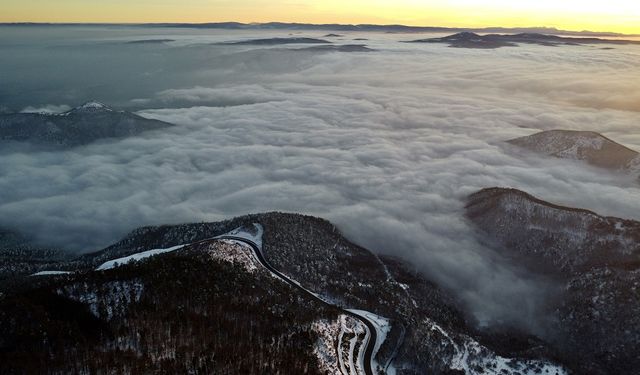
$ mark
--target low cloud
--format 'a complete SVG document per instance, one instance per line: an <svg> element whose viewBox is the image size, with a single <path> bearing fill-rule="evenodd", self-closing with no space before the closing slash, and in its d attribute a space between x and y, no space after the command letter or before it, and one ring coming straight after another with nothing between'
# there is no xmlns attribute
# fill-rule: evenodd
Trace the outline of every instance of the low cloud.
<svg viewBox="0 0 640 375"><path fill-rule="evenodd" d="M259 85L238 85L231 88L217 88L197 87L185 89L170 89L159 92L154 96L156 100L166 105L177 106L191 106L200 104L208 106L214 106L221 107L256 104L272 101L283 100L284 96L279 92L271 90ZM142 99L148 102L150 99ZM139 99L133 102L138 103Z"/></svg>
<svg viewBox="0 0 640 375"><path fill-rule="evenodd" d="M42 106L35 107L33 106L29 106L21 110L21 113L34 113L53 114L60 113L71 110L71 107L67 105L57 105L49 104Z"/></svg>

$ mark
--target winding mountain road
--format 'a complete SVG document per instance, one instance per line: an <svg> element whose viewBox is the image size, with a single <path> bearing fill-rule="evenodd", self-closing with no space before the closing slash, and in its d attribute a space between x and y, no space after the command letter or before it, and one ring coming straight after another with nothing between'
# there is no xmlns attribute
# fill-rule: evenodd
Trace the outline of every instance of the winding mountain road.
<svg viewBox="0 0 640 375"><path fill-rule="evenodd" d="M247 245L252 251L257 261L274 275L286 283L306 294L315 300L323 304L337 309L343 314L361 322L365 328L365 335L363 343L364 350L358 349L358 358L365 375L378 375L374 368L375 353L376 347L380 347L378 340L384 341L385 337L379 337L374 321L366 315L377 316L367 311L346 309L324 299L319 295L305 288L276 269L267 261L262 252L261 239L263 229L260 224L253 224L259 234L253 236L248 232L241 231L242 227L226 234L164 249L153 249L108 261L97 267L95 271L101 271L117 267L135 260L139 260L165 253L175 251L190 246L218 240L231 240ZM357 369L350 368L344 375L358 375ZM48 275L57 271L48 271L35 275ZM339 347L336 355L341 356ZM350 352L351 356L356 353Z"/></svg>
<svg viewBox="0 0 640 375"><path fill-rule="evenodd" d="M273 274L288 284L306 294L321 303L338 309L344 314L352 317L358 320L364 324L368 332L365 338L365 343L366 347L364 353L364 371L366 375L377 375L373 367L374 352L378 338L377 331L374 325L369 319L364 316L331 303L323 299L316 294L304 288L297 282L291 279L277 270L267 261L262 253L261 247L254 242L246 238L237 236L227 235L222 235L214 239L223 239L241 242L249 246L253 251L258 261Z"/></svg>

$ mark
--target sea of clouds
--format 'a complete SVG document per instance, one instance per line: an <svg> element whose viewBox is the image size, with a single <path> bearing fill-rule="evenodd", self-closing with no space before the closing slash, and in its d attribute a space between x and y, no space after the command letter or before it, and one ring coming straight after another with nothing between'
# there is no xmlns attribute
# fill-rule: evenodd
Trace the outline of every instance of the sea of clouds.
<svg viewBox="0 0 640 375"><path fill-rule="evenodd" d="M540 307L548 296L545 282L527 274L478 243L474 230L464 218L465 196L484 187L505 186L521 189L554 203L591 209L606 215L640 219L640 188L631 178L568 161L535 157L506 146L504 140L548 129L595 130L640 151L640 69L640 47L617 47L611 51L589 46L548 47L530 46L492 50L453 49L444 45L400 43L418 37L399 34L347 34L335 43L354 43L351 39L366 37L371 53L331 53L293 50L282 47L221 46L210 43L264 37L260 32L143 30L139 29L99 29L76 34L72 29L48 41L25 33L25 42L0 48L15 54L0 63L12 76L0 78L0 104L7 111L68 108L93 98L177 125L169 129L117 141L105 141L64 151L0 149L0 226L18 229L46 243L80 252L96 251L141 225L221 220L243 214L276 210L306 213L330 219L352 240L374 251L405 258L444 287L455 291L481 322L502 321L521 323L532 329L540 329ZM131 46L123 41L162 37L176 39L171 43ZM48 70L32 60L46 57L54 63ZM322 37L322 33L306 32L297 36Z"/></svg>

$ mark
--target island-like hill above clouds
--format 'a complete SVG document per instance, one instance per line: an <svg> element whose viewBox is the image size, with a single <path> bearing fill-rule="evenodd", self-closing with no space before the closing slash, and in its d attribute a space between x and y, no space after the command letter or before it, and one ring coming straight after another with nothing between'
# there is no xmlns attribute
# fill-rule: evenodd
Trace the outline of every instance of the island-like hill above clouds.
<svg viewBox="0 0 640 375"><path fill-rule="evenodd" d="M322 39L298 37L276 37L278 38L254 39L218 43L219 45L240 46L269 46L292 45L310 45L312 46L292 49L295 51L322 52L372 52L374 50L362 44L354 44L336 45L329 41Z"/></svg>
<svg viewBox="0 0 640 375"><path fill-rule="evenodd" d="M465 31L444 37L421 39L410 41L407 43L442 43L447 44L451 47L460 48L492 49L504 47L516 47L520 44L533 44L547 46L571 46L591 44L612 44L616 45L639 44L640 46L640 41L616 39L604 39L593 37L582 37L576 36L568 37L549 34L533 33L503 34L492 34L482 35L472 32Z"/></svg>
<svg viewBox="0 0 640 375"><path fill-rule="evenodd" d="M507 141L511 144L539 154L566 159L581 160L591 165L614 171L628 173L635 176L640 175L640 153L618 143L596 132L563 130L550 130Z"/></svg>
<svg viewBox="0 0 640 375"><path fill-rule="evenodd" d="M640 364L637 348L640 347L640 222L601 216L591 211L560 206L543 201L519 190L502 188L488 188L471 195L466 205L466 214L471 223L479 229L488 245L535 273L558 279L561 297L551 312L555 332L548 337L578 370L577 374L636 374Z"/></svg>
<svg viewBox="0 0 640 375"><path fill-rule="evenodd" d="M130 112L116 110L99 102L92 101L62 113L22 113L0 114L0 141L28 142L32 144L63 148L84 145L101 139L112 138L122 138L137 135L145 131L156 130L172 126L171 124L157 120L147 119Z"/></svg>
<svg viewBox="0 0 640 375"><path fill-rule="evenodd" d="M254 39L231 42L219 43L222 45L275 45L298 44L330 44L331 42L326 40L313 38L299 37L280 37L278 38L274 38Z"/></svg>
<svg viewBox="0 0 640 375"><path fill-rule="evenodd" d="M370 48L365 45L359 44L347 44L345 45L323 45L307 47L296 49L296 51L319 52L348 52L346 53L355 52L372 52L377 51Z"/></svg>

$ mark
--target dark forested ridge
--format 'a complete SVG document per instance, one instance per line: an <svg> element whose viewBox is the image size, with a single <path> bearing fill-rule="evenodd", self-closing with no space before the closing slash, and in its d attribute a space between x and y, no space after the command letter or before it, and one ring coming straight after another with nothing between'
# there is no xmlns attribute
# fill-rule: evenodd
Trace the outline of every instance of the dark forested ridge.
<svg viewBox="0 0 640 375"><path fill-rule="evenodd" d="M24 293L10 296L0 302L0 372L4 374L45 373L175 373L260 374L265 373L310 374L319 373L316 360L310 353L316 338L310 324L317 319L335 319L337 313L301 295L264 272L249 273L238 264L227 264L191 249L108 271L64 277Z"/></svg>
<svg viewBox="0 0 640 375"><path fill-rule="evenodd" d="M22 276L37 272L43 269L48 269L58 266L59 263L70 258L70 255L59 249L43 247L33 243L29 239L17 232L4 228L0 228L0 294L3 286Z"/></svg>
<svg viewBox="0 0 640 375"><path fill-rule="evenodd" d="M482 232L496 249L537 273L550 274L559 280L562 297L551 313L554 322L552 342L565 354L566 360L575 364L578 373L593 374L637 374L640 367L640 357L637 352L640 345L640 222L612 217L605 217L590 211L560 206L543 201L519 190L498 188L482 190L470 196L467 207L467 217Z"/></svg>
<svg viewBox="0 0 640 375"><path fill-rule="evenodd" d="M450 374L472 369L472 373L515 375L530 373L565 374L562 354L542 340L506 326L489 332L479 331L458 301L402 260L378 256L344 238L333 224L323 219L295 214L269 213L245 216L222 222L139 228L107 249L71 260L50 261L48 270L67 270L71 274L34 277L23 271L0 285L0 373L97 373L292 374L341 373L337 358L345 362L364 344L349 345L350 339L364 339L364 326L350 320L338 309L322 303L279 279L251 258L249 248L211 239L237 228L258 224L263 227L262 252L272 266L304 287L341 308L369 311L384 320L383 339L375 354L375 369L381 374L391 367L399 374ZM103 262L149 250L167 248L182 244L191 244L181 249L104 271L94 271Z"/></svg>

